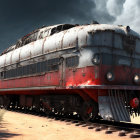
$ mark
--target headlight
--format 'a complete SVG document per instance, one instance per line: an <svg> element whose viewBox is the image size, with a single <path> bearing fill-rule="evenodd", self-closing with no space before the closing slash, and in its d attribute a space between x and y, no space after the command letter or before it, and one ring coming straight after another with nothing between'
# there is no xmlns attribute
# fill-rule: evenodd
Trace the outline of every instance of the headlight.
<svg viewBox="0 0 140 140"><path fill-rule="evenodd" d="M98 54L94 54L94 56L92 60L93 64L97 65L100 64L100 55Z"/></svg>
<svg viewBox="0 0 140 140"><path fill-rule="evenodd" d="M112 72L108 72L106 75L108 81L113 81L114 79L114 74Z"/></svg>
<svg viewBox="0 0 140 140"><path fill-rule="evenodd" d="M137 73L134 77L134 81L136 84L140 82L140 78L138 74Z"/></svg>

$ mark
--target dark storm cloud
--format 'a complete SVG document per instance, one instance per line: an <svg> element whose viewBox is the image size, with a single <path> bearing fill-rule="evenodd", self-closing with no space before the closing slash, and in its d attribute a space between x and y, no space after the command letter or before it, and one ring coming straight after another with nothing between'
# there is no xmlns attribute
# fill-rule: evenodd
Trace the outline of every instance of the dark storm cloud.
<svg viewBox="0 0 140 140"><path fill-rule="evenodd" d="M48 25L64 23L89 23L93 20L103 21L105 22L114 20L113 19L112 15L111 17L106 11L103 16L99 13L97 17L96 4L93 0L40 0L2 0L4 1L0 1L0 51L1 51L6 48L13 43L15 43L17 39L26 34L34 29L39 27L43 25Z"/></svg>
<svg viewBox="0 0 140 140"><path fill-rule="evenodd" d="M10 44L15 42L17 38L19 38L30 31L43 25L43 24L47 25L51 24L55 24L72 21L87 21L90 17L91 13L91 9L95 7L95 3L91 1L84 2L83 0L77 1L72 0L68 1L64 0L59 1L49 0L2 0L4 1L0 1L0 51L4 49L10 45Z"/></svg>
<svg viewBox="0 0 140 140"><path fill-rule="evenodd" d="M123 12L123 7L125 2L126 4L126 1L131 1L129 0L1 0L0 3L0 52L16 42L16 40L33 30L44 25L50 25L64 23L77 23L82 24L89 23L93 20L95 20L101 23L112 23L116 21L116 18L118 22L119 21L119 17Z"/></svg>
<svg viewBox="0 0 140 140"><path fill-rule="evenodd" d="M35 21L39 20L38 22L46 20L48 23L52 23L52 21L50 21L50 19L55 21L55 18L59 19L60 17L60 21L62 18L66 18L77 17L83 15L81 18L85 17L85 15L87 16L90 12L91 8L94 8L95 6L94 2L87 0L87 2L81 1L75 1L73 0L69 1L63 0L59 1L53 0L14 0L10 1L6 0L6 1L0 3L0 5L2 5L4 6L0 8L1 13L4 13L4 19L2 19L2 23L3 22L11 21L11 23L15 23L15 19L18 22L25 22L30 21L31 23ZM86 11L84 12L81 11Z"/></svg>

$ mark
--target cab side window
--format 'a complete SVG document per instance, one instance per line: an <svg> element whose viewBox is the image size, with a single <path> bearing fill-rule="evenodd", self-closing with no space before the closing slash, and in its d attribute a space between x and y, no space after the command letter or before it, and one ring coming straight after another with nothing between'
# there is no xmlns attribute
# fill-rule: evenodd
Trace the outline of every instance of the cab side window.
<svg viewBox="0 0 140 140"><path fill-rule="evenodd" d="M78 66L79 62L79 57L77 56L74 56L66 58L66 67L74 67Z"/></svg>

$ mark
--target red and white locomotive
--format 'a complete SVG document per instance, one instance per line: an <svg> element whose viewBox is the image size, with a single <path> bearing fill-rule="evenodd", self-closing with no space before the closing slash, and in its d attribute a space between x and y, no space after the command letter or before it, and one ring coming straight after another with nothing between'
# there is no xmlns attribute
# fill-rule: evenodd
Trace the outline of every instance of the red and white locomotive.
<svg viewBox="0 0 140 140"><path fill-rule="evenodd" d="M121 26L109 25L94 23L95 24L83 25L62 24L53 26L43 27L32 32L18 40L16 44L12 46L3 52L0 57L0 103L1 107L17 107L29 109L42 110L47 113L51 112L63 114L71 114L76 113L86 120L94 118L99 114L104 120L126 121L130 121L130 114L135 113L139 115L140 113L140 107L139 103L140 97L140 35L132 30L131 30L129 26Z"/></svg>

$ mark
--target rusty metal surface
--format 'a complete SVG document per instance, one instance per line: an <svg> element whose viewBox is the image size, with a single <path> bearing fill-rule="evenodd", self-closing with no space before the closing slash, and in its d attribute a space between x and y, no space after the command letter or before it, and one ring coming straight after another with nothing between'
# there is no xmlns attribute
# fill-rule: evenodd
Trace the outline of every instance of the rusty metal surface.
<svg viewBox="0 0 140 140"><path fill-rule="evenodd" d="M90 36L90 33L94 33L98 31L114 31L117 33L127 35L132 35L138 37L136 38L140 38L139 35L132 30L131 29L128 33L125 26L120 26L108 25L100 24L98 25L87 25L77 26L67 30L59 32L60 33L55 33L52 35L51 36L49 32L48 34L41 37L41 39L40 40L38 36L37 39L37 41L32 42L21 47L16 49L16 46L12 46L11 49L13 49L12 51L5 53L4 52L2 56L0 56L0 68L15 63L42 55L47 54L51 52L55 52L59 50L65 50L63 49L73 48L77 46L77 43L79 48L83 46L86 46L90 44L89 40ZM40 32L47 30L47 28L53 29L53 28L57 26L53 26L45 28L47 27L41 29Z"/></svg>
<svg viewBox="0 0 140 140"><path fill-rule="evenodd" d="M106 25L83 25L81 26L77 26L67 30L52 34L49 32L47 37L42 38L28 44L0 56L0 72L9 70L10 69L15 69L18 67L28 65L47 60L54 58L64 58L63 66L60 66L63 64L59 64L59 69L57 74L54 74L50 77L54 77L58 80L50 80L48 84L44 79L44 83L41 85L38 84L39 82L35 84L35 82L30 82L33 80L28 80L29 84L27 85L23 83L25 77L29 77L26 79L30 79L31 76L37 76L33 79L39 79L38 76L41 73L35 73L34 75L21 75L21 76L8 79L9 78L1 79L4 81L9 80L9 82L5 82L4 87L7 88L10 82L12 86L13 84L10 80L15 79L18 87L18 85L23 87L25 86L46 86L54 85L65 86L66 84L66 88L79 88L110 89L127 89L127 86L114 86L118 84L127 85L134 85L133 81L133 77L134 73L139 73L138 69L134 70L132 67L132 63L126 61L129 57L131 61L136 58L140 58L140 55L136 54L132 56L123 48L123 44L122 40L124 36L122 35L133 35L132 40L136 35L139 40L139 36L133 31L127 32L126 27L122 26ZM72 68L66 68L65 64L66 58L72 56L78 56L79 60L78 65ZM115 73L115 79L111 83L107 81L106 77L106 73L111 70ZM97 65L92 63L93 56L97 54L103 59L100 60L101 64ZM130 86L129 89L139 90L139 87L137 86L134 87ZM110 54L112 58L107 58ZM123 57L118 58L119 54ZM42 77L46 77L45 76L46 71ZM22 81L20 85L18 81ZM86 68L91 67L91 70ZM23 81L18 79L20 78L23 79ZM125 83L119 83L123 81ZM41 33L43 30L41 28ZM107 60L104 62L105 58ZM104 58L104 54L106 54ZM96 70L93 69L96 68Z"/></svg>

